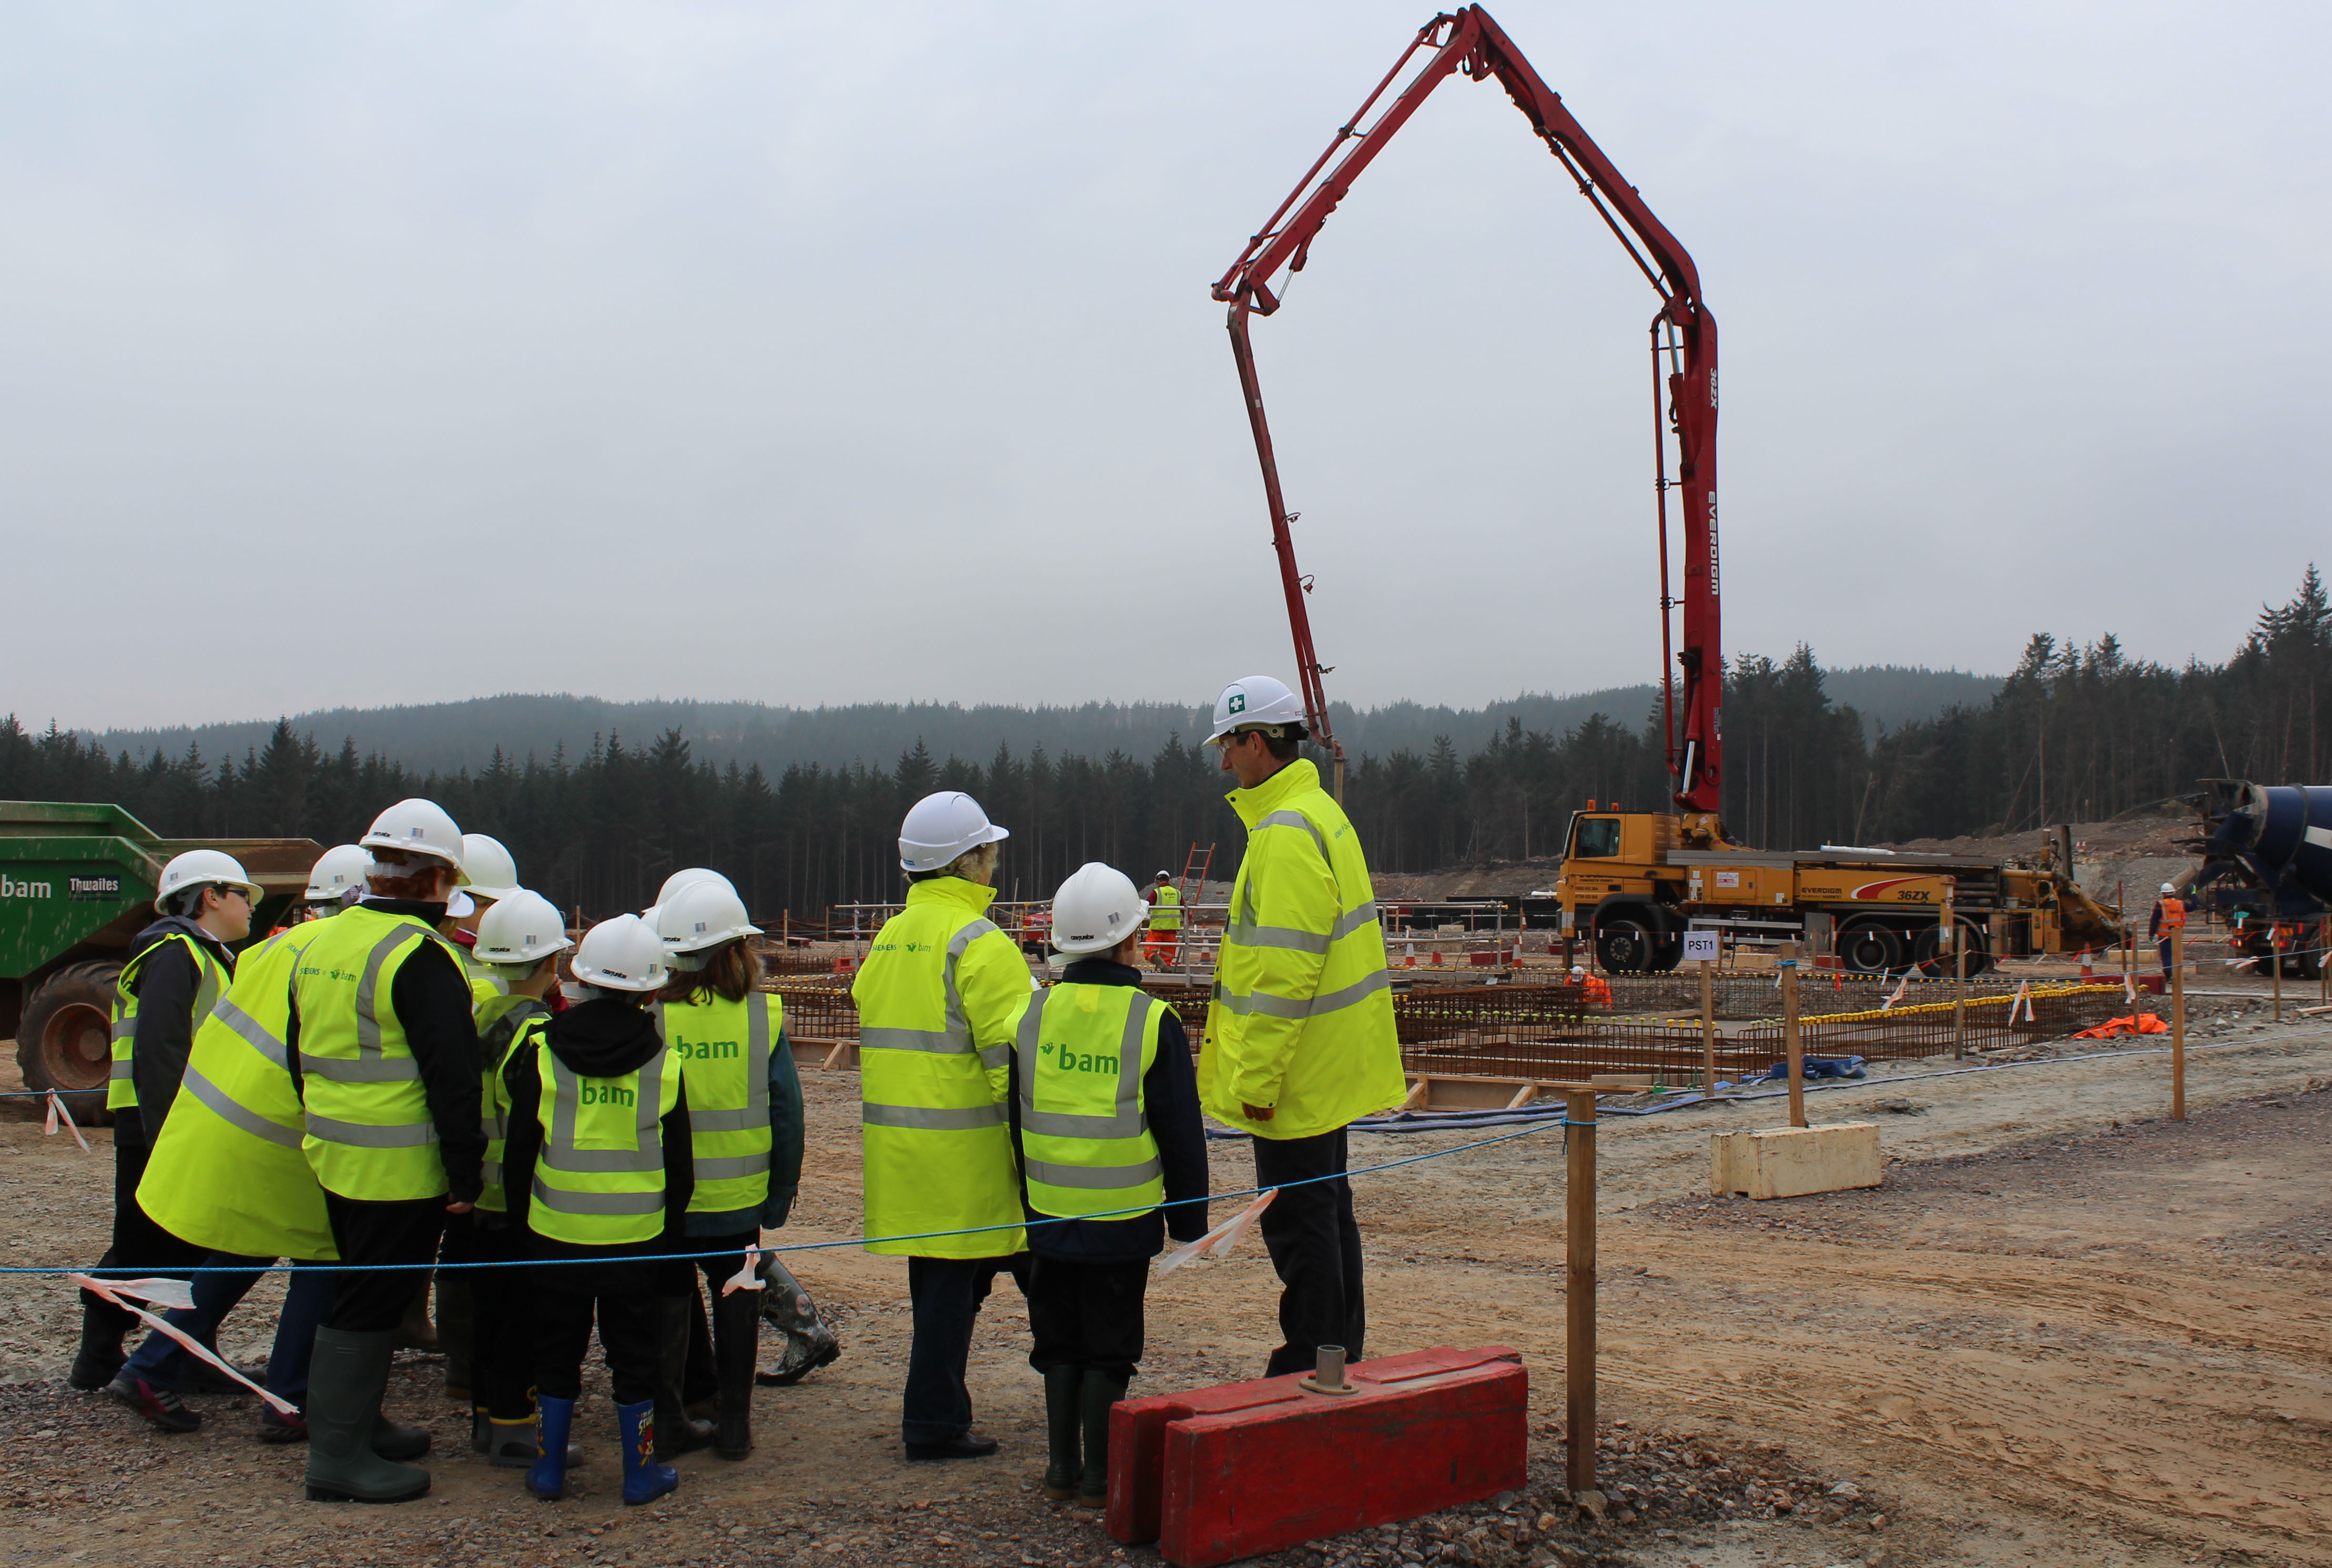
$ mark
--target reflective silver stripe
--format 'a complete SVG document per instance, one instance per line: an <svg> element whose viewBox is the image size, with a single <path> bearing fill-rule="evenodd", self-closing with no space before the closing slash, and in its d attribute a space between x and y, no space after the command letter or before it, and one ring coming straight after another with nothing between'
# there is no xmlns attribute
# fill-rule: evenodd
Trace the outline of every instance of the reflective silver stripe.
<svg viewBox="0 0 2332 1568"><path fill-rule="evenodd" d="M1055 1186L1092 1190L1130 1189L1161 1178L1162 1168L1160 1159L1153 1157L1136 1164L1115 1166L1064 1165L1024 1158L1023 1167L1028 1180Z"/></svg>
<svg viewBox="0 0 2332 1568"><path fill-rule="evenodd" d="M1329 933L1331 941L1341 940L1366 925L1376 922L1379 917L1377 907L1373 900L1369 900L1340 918Z"/></svg>
<svg viewBox="0 0 2332 1568"><path fill-rule="evenodd" d="M249 1044L263 1057L274 1066L281 1067L287 1066L287 1046L228 998L222 998L212 1010L212 1016Z"/></svg>
<svg viewBox="0 0 2332 1568"><path fill-rule="evenodd" d="M310 1110L306 1114L306 1132L321 1142L359 1148L409 1148L435 1144L438 1140L436 1129L430 1122L393 1125L373 1125L347 1122L323 1116Z"/></svg>
<svg viewBox="0 0 2332 1568"><path fill-rule="evenodd" d="M482 1177L483 1184L490 1186L500 1186L504 1179L503 1168L501 1162L493 1160L487 1160L482 1162Z"/></svg>
<svg viewBox="0 0 2332 1568"><path fill-rule="evenodd" d="M1295 928L1245 925L1233 925L1226 930L1223 939L1225 944L1257 948L1274 948L1310 952L1324 956L1328 953L1333 939L1330 935L1303 931Z"/></svg>
<svg viewBox="0 0 2332 1568"><path fill-rule="evenodd" d="M1316 825L1299 812L1285 810L1269 813L1258 820L1256 827L1285 827L1300 828L1311 836L1324 860L1329 858L1328 846L1324 837Z"/></svg>
<svg viewBox="0 0 2332 1568"><path fill-rule="evenodd" d="M700 1158L693 1161L694 1174L699 1181L745 1178L767 1173L770 1167L770 1155L767 1151L757 1153L728 1157Z"/></svg>
<svg viewBox="0 0 2332 1568"><path fill-rule="evenodd" d="M769 1125L767 1110L757 1113L749 1108L723 1110L691 1111L690 1115L691 1133L722 1133L743 1132ZM702 1163L700 1160L698 1163L701 1171Z"/></svg>
<svg viewBox="0 0 2332 1568"><path fill-rule="evenodd" d="M137 1028L135 1016L117 1019L112 1023L110 1038L114 1040L134 1039Z"/></svg>
<svg viewBox="0 0 2332 1568"><path fill-rule="evenodd" d="M578 1149L575 1143L575 1123L579 1111L580 1078L553 1052L544 1049L537 1060L550 1064L555 1085L550 1133L543 1160L555 1171L569 1174L641 1173L661 1171L664 1163L660 1128L661 1081L667 1053L661 1050L637 1072L635 1094L635 1149ZM605 1210L608 1212L641 1212L645 1210Z"/></svg>
<svg viewBox="0 0 2332 1568"><path fill-rule="evenodd" d="M1264 1016L1293 1019L1315 1018L1358 1003L1390 986L1390 972L1380 969L1362 980L1334 991L1319 994L1307 1000L1291 1000L1259 991L1247 996L1228 991L1220 980L1217 981L1212 999L1236 1015L1259 1014Z"/></svg>
<svg viewBox="0 0 2332 1568"><path fill-rule="evenodd" d="M538 1174L532 1187L533 1200L547 1209L561 1212L589 1215L630 1216L662 1212L665 1205L665 1195L661 1189L636 1191L580 1191L550 1187Z"/></svg>
<svg viewBox="0 0 2332 1568"><path fill-rule="evenodd" d="M482 1067L493 1071L507 1058L510 1047L528 1022L536 1018L548 1016L547 1005L535 999L522 999L496 1018L480 1037Z"/></svg>
<svg viewBox="0 0 2332 1568"><path fill-rule="evenodd" d="M402 924L375 945L368 956L356 995L357 1028L360 1055L376 1057L382 1054L381 1029L376 1009L378 973L395 950L409 942L430 940L427 932L418 926Z"/></svg>
<svg viewBox="0 0 2332 1568"><path fill-rule="evenodd" d="M1092 1139L1119 1139L1140 1136L1149 1129L1141 1103L1140 1082L1147 1018L1152 1009L1161 1004L1143 991L1134 990L1123 1031L1113 1115L1038 1111L1034 1104L1044 1006L1058 990L1040 993L1025 1014L1017 1038L1020 1066L1018 1094L1022 1132L1037 1135Z"/></svg>
<svg viewBox="0 0 2332 1568"><path fill-rule="evenodd" d="M191 1065L184 1070L180 1087L220 1117L240 1130L271 1143L295 1150L302 1147L303 1138L299 1130L282 1125L240 1104Z"/></svg>
<svg viewBox="0 0 2332 1568"><path fill-rule="evenodd" d="M1008 1124L1008 1108L1002 1104L955 1108L944 1108L868 1104L862 1104L862 1123L868 1126L940 1131L963 1131Z"/></svg>
<svg viewBox="0 0 2332 1568"><path fill-rule="evenodd" d="M341 1083L392 1083L419 1080L420 1071L417 1061L409 1056L393 1058L377 1056L368 1060L311 1056L304 1051L301 1053L301 1072L305 1075Z"/></svg>
<svg viewBox="0 0 2332 1568"><path fill-rule="evenodd" d="M984 918L969 923L951 938L944 957L942 977L946 1023L940 1030L884 1026L861 1028L858 1044L861 1049L888 1049L942 1054L971 1054L975 1049L973 1036L963 1009L956 978L958 961L972 941L1000 929ZM983 1066L992 1069L1003 1066L1010 1048L1006 1043L978 1049Z"/></svg>
<svg viewBox="0 0 2332 1568"><path fill-rule="evenodd" d="M862 1027L859 1040L860 1049L887 1049L946 1054L968 1054L973 1049L968 1031L959 1035L947 1030L929 1030L894 1027Z"/></svg>
<svg viewBox="0 0 2332 1568"><path fill-rule="evenodd" d="M115 1059L110 1063L109 1076L110 1080L128 1080L133 1077L133 1063L126 1059Z"/></svg>

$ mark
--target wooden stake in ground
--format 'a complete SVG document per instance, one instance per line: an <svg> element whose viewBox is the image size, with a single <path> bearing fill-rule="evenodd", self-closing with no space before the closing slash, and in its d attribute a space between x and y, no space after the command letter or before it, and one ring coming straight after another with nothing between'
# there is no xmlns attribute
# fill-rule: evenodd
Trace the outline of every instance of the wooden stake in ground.
<svg viewBox="0 0 2332 1568"><path fill-rule="evenodd" d="M1803 1098L1803 1062L1801 1033L1796 943L1786 940L1780 945L1778 960L1787 1063L1790 1125L1802 1128L1807 1126Z"/></svg>
<svg viewBox="0 0 2332 1568"><path fill-rule="evenodd" d="M1595 1487L1597 1290L1596 1226L1596 1095L1573 1089L1566 1094L1568 1149L1566 1180L1566 1465L1568 1487L1575 1494Z"/></svg>
<svg viewBox="0 0 2332 1568"><path fill-rule="evenodd" d="M2185 1121L2184 1097L2185 1009L2184 984L2184 921L2171 930L2171 961L2170 987L2172 1001L2172 1099L2171 1120Z"/></svg>

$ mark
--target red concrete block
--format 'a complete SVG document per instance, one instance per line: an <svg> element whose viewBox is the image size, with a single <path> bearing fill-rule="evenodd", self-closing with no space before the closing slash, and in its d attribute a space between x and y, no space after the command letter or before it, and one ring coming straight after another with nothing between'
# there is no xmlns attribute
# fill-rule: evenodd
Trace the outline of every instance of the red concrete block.
<svg viewBox="0 0 2332 1568"><path fill-rule="evenodd" d="M1123 1544L1157 1541L1166 1560L1183 1568L1203 1568L1374 1525L1400 1521L1523 1487L1526 1477L1527 1375L1511 1348L1439 1348L1352 1364L1345 1372L1357 1393L1328 1396L1304 1390L1296 1374L1121 1402L1112 1413L1107 1531Z"/></svg>

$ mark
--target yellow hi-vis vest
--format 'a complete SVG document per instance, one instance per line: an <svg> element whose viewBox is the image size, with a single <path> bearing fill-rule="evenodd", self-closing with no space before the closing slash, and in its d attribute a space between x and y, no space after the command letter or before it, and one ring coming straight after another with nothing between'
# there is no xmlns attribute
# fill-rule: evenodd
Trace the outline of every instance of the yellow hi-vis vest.
<svg viewBox="0 0 2332 1568"><path fill-rule="evenodd" d="M1154 1207L1163 1200L1162 1169L1142 1096L1142 1078L1155 1059L1165 1007L1136 987L1060 984L1038 995L1025 1012L1017 1037L1021 1153L1028 1205L1042 1215L1072 1218Z"/></svg>
<svg viewBox="0 0 2332 1568"><path fill-rule="evenodd" d="M473 999L473 1013L481 1013L497 999L507 999L509 995L509 979L501 973L499 966L475 960L472 950L454 944ZM480 1027L483 1028L486 1020L481 1017Z"/></svg>
<svg viewBox="0 0 2332 1568"><path fill-rule="evenodd" d="M1148 921L1148 929L1154 931L1179 931L1182 926L1181 896L1179 887L1170 884L1155 885L1153 889L1154 904Z"/></svg>
<svg viewBox="0 0 2332 1568"><path fill-rule="evenodd" d="M325 1190L364 1201L408 1200L442 1195L450 1190L420 1073L391 1001L394 977L425 944L435 942L459 963L459 954L428 924L411 915L387 913L359 903L324 921L302 950L294 987L308 1160Z"/></svg>
<svg viewBox="0 0 2332 1568"><path fill-rule="evenodd" d="M1402 1102L1407 1097L1381 933L1366 864L1352 823L1321 786L1314 764L1297 760L1257 787L1228 796L1250 835L1234 886L1197 1074L1202 1102L1210 1114L1260 1137L1284 1140L1316 1135ZM1276 1110L1269 1122L1247 1117L1247 1104Z"/></svg>
<svg viewBox="0 0 2332 1568"><path fill-rule="evenodd" d="M305 1114L288 1069L286 1055L293 972L303 949L323 923L308 923L278 933L240 957L234 982L196 1029L177 1095L136 1195L142 1209L167 1232L198 1247L244 1257L336 1260L322 1190L302 1152Z"/></svg>
<svg viewBox="0 0 2332 1568"><path fill-rule="evenodd" d="M628 1245L655 1239L664 1229L665 1190L661 1119L677 1105L683 1072L668 1045L636 1072L613 1078L579 1076L558 1057L546 1038L534 1056L540 1085L538 1116L544 1135L535 1167L529 1213L529 1229L557 1240L585 1246Z"/></svg>
<svg viewBox="0 0 2332 1568"><path fill-rule="evenodd" d="M660 1033L679 1059L688 1089L694 1183L690 1213L720 1213L759 1208L768 1196L773 1144L769 1080L771 1051L782 1023L782 1000L773 994L754 991L734 1003L707 990L693 1001L658 1004L653 1009Z"/></svg>
<svg viewBox="0 0 2332 1568"><path fill-rule="evenodd" d="M867 1245L872 1252L928 1257L985 1257L1011 1255L1025 1247L1018 1180L1008 1126L1008 1052L1035 984L1014 940L984 917L994 891L953 876L911 884L903 910L878 932L852 989L860 1017L865 1234L875 1238L969 1229L975 1233Z"/></svg>
<svg viewBox="0 0 2332 1568"><path fill-rule="evenodd" d="M139 1002L134 988L145 963L158 951L171 942L182 942L195 958L200 976L192 1015L197 1029L231 981L231 975L205 943L183 932L174 931L157 940L130 959L117 977L112 1011L110 1064L106 1104L109 1111L139 1106L133 1075L133 1051Z"/></svg>
<svg viewBox="0 0 2332 1568"><path fill-rule="evenodd" d="M550 1018L547 1005L536 998L503 996L490 1024L481 1018L480 1042L481 1085L481 1120L486 1141L482 1169L482 1190L474 1207L486 1211L507 1212L508 1203L503 1165L508 1134L509 1095L502 1067L512 1060L530 1062Z"/></svg>

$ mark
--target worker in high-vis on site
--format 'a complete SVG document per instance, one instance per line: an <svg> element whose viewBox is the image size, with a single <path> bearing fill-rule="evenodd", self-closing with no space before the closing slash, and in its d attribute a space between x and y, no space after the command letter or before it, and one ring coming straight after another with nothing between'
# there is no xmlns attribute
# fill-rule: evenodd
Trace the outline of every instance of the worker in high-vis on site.
<svg viewBox="0 0 2332 1568"><path fill-rule="evenodd" d="M231 983L235 961L229 946L247 937L261 891L233 856L199 848L178 855L165 865L153 907L158 918L139 932L116 982L112 1012L110 1075L106 1102L114 1117L114 1209L110 1243L95 1274L120 1277L117 1265L144 1276L197 1267L205 1249L171 1235L140 1207L137 1194L153 1147L174 1104L196 1032ZM158 1427L184 1431L197 1423L169 1388L124 1371L122 1336L139 1321L129 1311L84 1289L81 1343L68 1380L79 1391L104 1389Z"/></svg>
<svg viewBox="0 0 2332 1568"><path fill-rule="evenodd" d="M1047 1498L1102 1506L1108 1493L1110 1411L1124 1395L1144 1351L1144 1297L1150 1266L1167 1236L1191 1242L1207 1233L1208 1169L1203 1123L1187 1038L1173 1009L1142 991L1135 964L1147 905L1128 876L1106 865L1089 862L1060 886L1054 900L1054 948L1070 960L1058 983L1038 995L1023 1014L1012 1062L1012 1123L1029 1218L1031 1365L1044 1379L1048 1457L1042 1487Z"/></svg>
<svg viewBox="0 0 2332 1568"><path fill-rule="evenodd" d="M331 1236L342 1264L398 1267L339 1269L333 1305L316 1334L309 1377L307 1495L312 1500L402 1502L427 1492L429 1473L387 1457L409 1445L380 1414L397 1325L415 1291L419 1267L434 1262L448 1214L468 1214L481 1192L483 1148L478 1049L469 986L459 953L437 931L463 870L460 829L435 802L410 798L387 808L359 840L373 858L364 899L312 929L295 970L285 1037L288 1065L304 1109L303 1153L321 1189Z"/></svg>
<svg viewBox="0 0 2332 1568"><path fill-rule="evenodd" d="M2161 970L2166 985L2173 968L2173 933L2184 928L2187 917L2184 903L2172 882L2163 882L2149 917L2149 939L2156 942Z"/></svg>
<svg viewBox="0 0 2332 1568"><path fill-rule="evenodd" d="M1158 871L1154 884L1142 896L1150 907L1147 923L1148 932L1143 945L1143 956L1155 965L1171 966L1176 962L1183 919L1180 891L1166 869Z"/></svg>
<svg viewBox="0 0 2332 1568"><path fill-rule="evenodd" d="M1257 1186L1280 1189L1259 1223L1283 1288L1279 1315L1283 1343L1270 1356L1266 1376L1313 1369L1320 1345L1341 1345L1351 1361L1364 1355L1365 1318L1361 1245L1346 1171L1348 1123L1401 1103L1406 1096L1382 938L1367 866L1352 825L1297 749L1307 734L1301 701L1278 680L1256 675L1231 684L1217 699L1210 741L1239 786L1228 798L1249 835L1230 900L1198 1070L1201 1095L1209 1114L1253 1135Z"/></svg>
<svg viewBox="0 0 2332 1568"><path fill-rule="evenodd" d="M964 1376L976 1315L999 1270L1025 1268L1020 1194L1007 1109L1010 1051L1036 983L1013 939L989 919L999 842L1008 837L968 794L945 790L925 797L907 813L899 833L900 864L910 880L903 908L877 932L852 989L860 1017L865 1230L872 1252L908 1256L913 1324L901 1430L908 1458L936 1460L991 1455L998 1442L971 1431L972 1408Z"/></svg>

